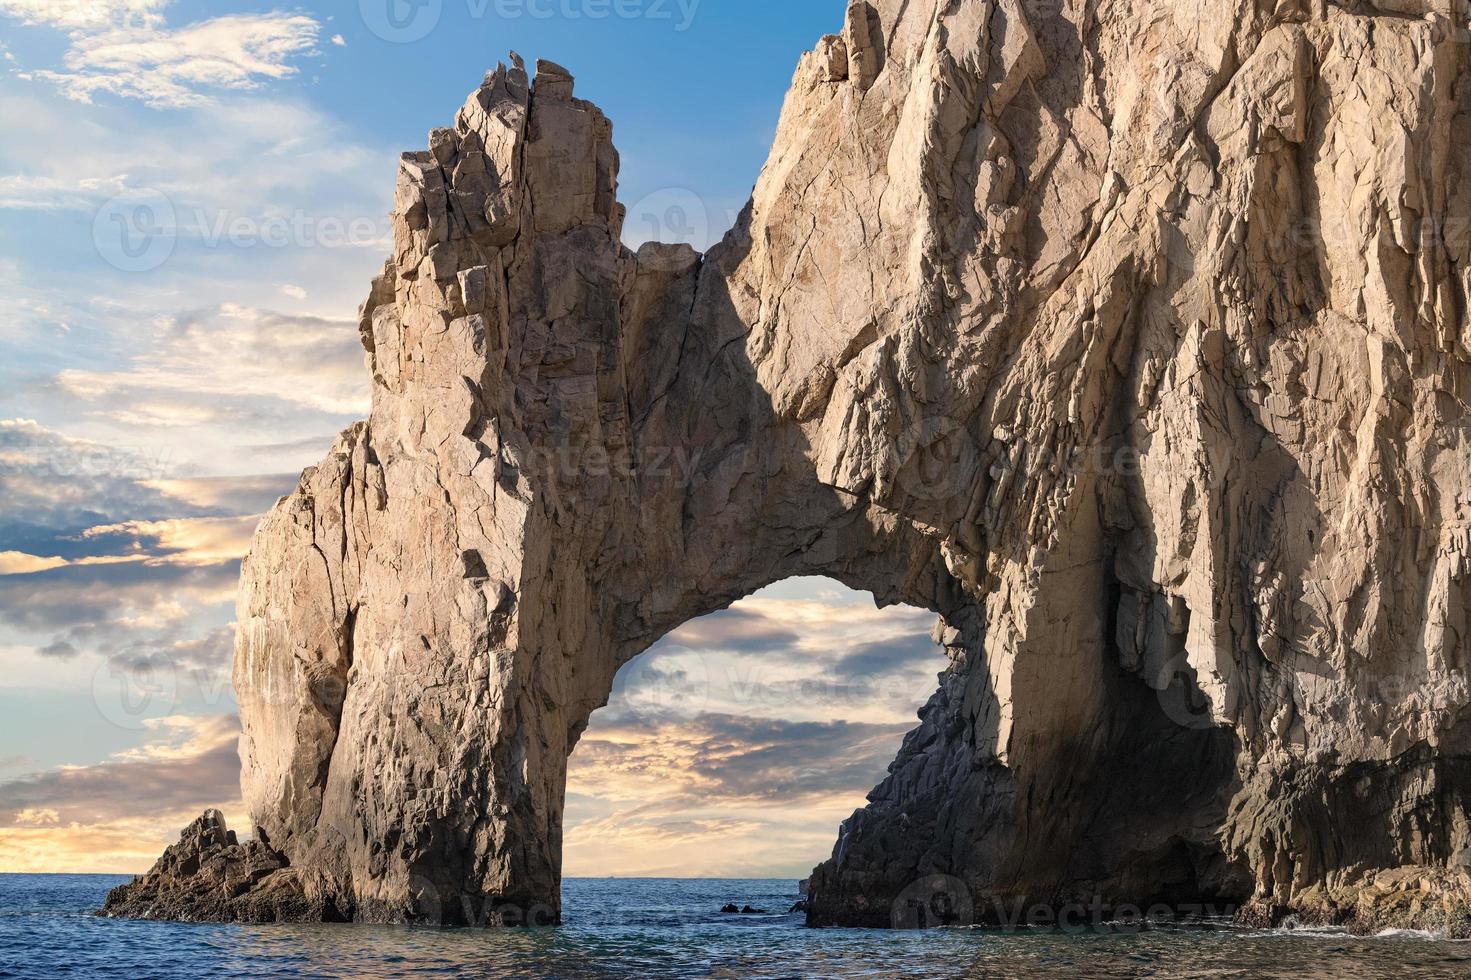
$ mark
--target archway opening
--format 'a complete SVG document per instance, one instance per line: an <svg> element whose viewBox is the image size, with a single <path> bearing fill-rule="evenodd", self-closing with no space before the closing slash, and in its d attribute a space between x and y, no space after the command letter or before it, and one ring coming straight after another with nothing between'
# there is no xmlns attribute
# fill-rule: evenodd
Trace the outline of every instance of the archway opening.
<svg viewBox="0 0 1471 980"><path fill-rule="evenodd" d="M840 823L865 804L867 794L882 780L949 661L933 636L935 613L908 606L876 607L873 596L825 578L793 578L761 590L726 609L688 622L621 669L608 705L594 713L569 762L563 842L563 881L609 878L802 879L831 854ZM577 902L564 888L570 917Z"/></svg>

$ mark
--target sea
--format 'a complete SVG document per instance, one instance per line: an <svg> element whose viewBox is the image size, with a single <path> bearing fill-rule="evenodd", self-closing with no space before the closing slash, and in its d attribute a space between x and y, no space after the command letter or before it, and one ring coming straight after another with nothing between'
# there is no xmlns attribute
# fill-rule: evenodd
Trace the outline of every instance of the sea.
<svg viewBox="0 0 1471 980"><path fill-rule="evenodd" d="M564 882L564 926L529 930L438 930L406 927L197 925L107 920L93 916L110 888L128 879L109 876L0 875L0 978L111 977L141 980L206 977L321 978L475 977L496 978L947 978L1293 978L1471 978L1471 943L1446 941L1425 934L1393 933L1364 939L1330 931L1147 927L1099 923L1082 932L1042 928L1015 932L955 928L912 931L806 928L801 914L787 911L798 898L795 880L570 879ZM719 911L729 903L766 910L761 914L731 915Z"/></svg>

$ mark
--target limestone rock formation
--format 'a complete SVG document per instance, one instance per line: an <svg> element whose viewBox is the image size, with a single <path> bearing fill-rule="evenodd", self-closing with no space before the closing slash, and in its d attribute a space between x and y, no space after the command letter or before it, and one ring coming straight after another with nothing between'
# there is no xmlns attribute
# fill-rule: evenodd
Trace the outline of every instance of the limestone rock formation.
<svg viewBox="0 0 1471 980"><path fill-rule="evenodd" d="M371 419L352 428L262 524L242 578L236 667L247 803L310 907L355 919L498 923L558 904L565 762L620 667L680 624L793 574L818 574L935 612L952 664L890 772L812 879L812 923L888 925L895 897L924 876L948 875L966 887L981 918L1012 902L1232 903L1246 916L1466 928L1471 859L1471 444L1471 65L1467 0L854 0L841 33L824 39L798 65L770 159L737 226L705 256L685 246L623 247L611 126L558 65L501 67L399 172L394 254L374 284L360 324L375 389Z"/></svg>
<svg viewBox="0 0 1471 980"><path fill-rule="evenodd" d="M334 919L336 911L307 898L285 856L273 850L265 840L239 841L218 810L210 810L183 831L179 843L170 847L147 875L111 891L101 914L113 917L183 921L266 922Z"/></svg>

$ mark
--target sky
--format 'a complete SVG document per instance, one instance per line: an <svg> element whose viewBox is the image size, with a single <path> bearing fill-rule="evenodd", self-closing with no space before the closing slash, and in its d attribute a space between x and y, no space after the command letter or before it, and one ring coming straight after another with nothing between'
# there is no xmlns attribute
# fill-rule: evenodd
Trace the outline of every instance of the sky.
<svg viewBox="0 0 1471 980"><path fill-rule="evenodd" d="M205 806L220 806L241 827L235 706L229 683L236 576L257 520L369 405L354 313L387 253L397 154L418 148L508 50L563 63L615 123L630 246L652 239L708 246L733 222L762 166L797 57L842 22L840 0L357 0L279 4L224 0L0 0L0 426L0 871L142 872ZM944 664L925 613L874 609L870 598L818 579L784 583L680 630L626 668L571 761L565 864L568 875L803 875L830 851L838 824L879 780Z"/></svg>

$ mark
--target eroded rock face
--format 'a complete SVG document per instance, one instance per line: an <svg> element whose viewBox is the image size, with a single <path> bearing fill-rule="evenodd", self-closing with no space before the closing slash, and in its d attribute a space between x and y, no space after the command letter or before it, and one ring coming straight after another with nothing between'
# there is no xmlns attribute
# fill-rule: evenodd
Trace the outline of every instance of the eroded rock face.
<svg viewBox="0 0 1471 980"><path fill-rule="evenodd" d="M1179 0L862 0L798 67L770 160L737 227L704 257L683 246L623 247L611 126L558 65L500 68L400 171L394 255L374 285L360 324L374 383L374 409L264 522L243 575L236 668L249 810L292 867L307 902L357 919L500 923L558 903L565 761L620 666L680 624L793 574L819 574L936 612L952 665L893 767L812 879L813 923L889 925L895 897L926 875L959 879L982 917L1012 902L1232 903L1248 916L1464 927L1471 846L1471 626L1467 610L1471 532L1471 180L1471 68L1466 0L1183 2Z"/></svg>
<svg viewBox="0 0 1471 980"><path fill-rule="evenodd" d="M261 839L240 842L219 811L211 809L182 832L180 842L168 848L149 873L111 891L101 914L108 917L189 921L240 922L331 921L340 917L334 907L307 899L296 870L289 867L287 859Z"/></svg>

